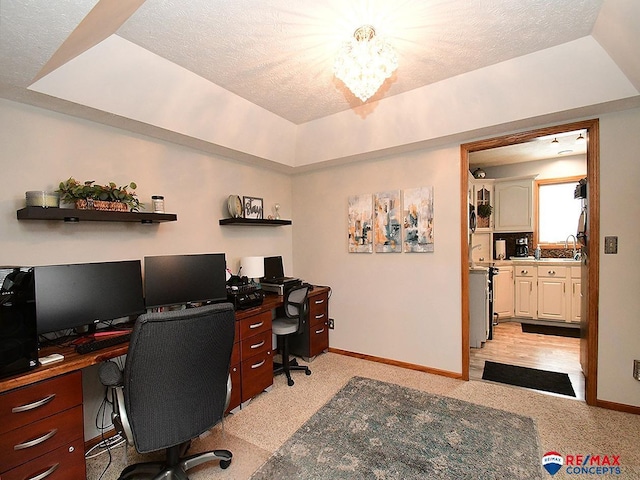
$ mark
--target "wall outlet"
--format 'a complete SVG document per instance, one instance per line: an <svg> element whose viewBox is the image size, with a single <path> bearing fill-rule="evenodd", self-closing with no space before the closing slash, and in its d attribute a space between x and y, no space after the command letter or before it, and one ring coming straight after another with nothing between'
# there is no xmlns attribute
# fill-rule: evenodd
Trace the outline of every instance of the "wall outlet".
<svg viewBox="0 0 640 480"><path fill-rule="evenodd" d="M328 323L328 328L330 329L334 329L334 320L333 318L329 318Z"/></svg>

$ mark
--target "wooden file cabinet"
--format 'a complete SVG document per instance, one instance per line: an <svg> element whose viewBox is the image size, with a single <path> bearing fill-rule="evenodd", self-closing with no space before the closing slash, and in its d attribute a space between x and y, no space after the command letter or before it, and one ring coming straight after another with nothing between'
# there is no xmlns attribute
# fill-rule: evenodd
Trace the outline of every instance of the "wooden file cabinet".
<svg viewBox="0 0 640 480"><path fill-rule="evenodd" d="M290 337L290 351L292 355L300 356L308 361L329 349L329 335L328 331L329 317L328 307L329 295L329 289L325 287L315 287L309 294L309 319L303 331L298 335L294 335Z"/></svg>
<svg viewBox="0 0 640 480"><path fill-rule="evenodd" d="M232 391L229 405L226 411L227 413L241 405L241 375L240 370L241 366L240 345L240 322L236 321L235 328L234 346L232 352L230 364L230 373L232 385Z"/></svg>
<svg viewBox="0 0 640 480"><path fill-rule="evenodd" d="M0 394L0 476L4 480L22 480L28 478L45 478L49 480L78 479L85 478L84 445L81 371L77 371L59 376Z"/></svg>
<svg viewBox="0 0 640 480"><path fill-rule="evenodd" d="M239 320L241 391L241 402L245 402L270 387L273 383L272 327L272 310L265 310L245 317Z"/></svg>

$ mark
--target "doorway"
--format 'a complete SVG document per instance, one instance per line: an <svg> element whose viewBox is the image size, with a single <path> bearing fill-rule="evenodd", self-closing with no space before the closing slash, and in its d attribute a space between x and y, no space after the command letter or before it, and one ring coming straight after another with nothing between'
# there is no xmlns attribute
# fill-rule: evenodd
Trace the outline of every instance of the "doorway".
<svg viewBox="0 0 640 480"><path fill-rule="evenodd" d="M585 399L587 404L595 405L597 398L597 368L598 292L599 237L599 121L595 119L542 128L469 143L461 145L461 261L462 307L462 378L469 380L470 357L469 330L469 265L468 206L469 154L494 148L531 142L539 137L554 135L560 135L565 132L577 130L586 130L586 145L588 197L589 213L587 220L588 240L581 266L583 293L581 301L580 342L580 365L585 378Z"/></svg>

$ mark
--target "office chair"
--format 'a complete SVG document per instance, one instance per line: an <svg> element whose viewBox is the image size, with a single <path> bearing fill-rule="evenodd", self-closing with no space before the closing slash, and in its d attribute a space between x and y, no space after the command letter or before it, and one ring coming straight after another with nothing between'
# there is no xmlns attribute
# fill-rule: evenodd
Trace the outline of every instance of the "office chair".
<svg viewBox="0 0 640 480"><path fill-rule="evenodd" d="M187 470L208 461L220 459L220 467L224 469L231 465L232 453L227 450L215 450L184 457L191 441L221 421L230 398L231 388L229 369L235 331L235 318L233 306L229 302L183 310L143 314L137 319L132 333L123 376L114 361L101 364L100 377L103 384L111 387L114 400L113 424L119 433L124 433L129 444L133 443L138 452L143 453L166 449L165 461L142 463L129 466L120 474L119 479L142 478L188 480Z"/></svg>
<svg viewBox="0 0 640 480"><path fill-rule="evenodd" d="M290 359L289 352L289 337L295 334L301 333L308 321L308 301L307 296L309 289L309 285L303 285L290 289L285 295L283 308L278 310L278 316L272 321L272 332L277 336L278 348L281 352L282 360L282 364L274 363L274 375L282 373L286 375L288 385L293 387L294 383L290 373L293 370L298 370L305 371L305 375L310 375L311 371L307 366L299 366L296 359Z"/></svg>

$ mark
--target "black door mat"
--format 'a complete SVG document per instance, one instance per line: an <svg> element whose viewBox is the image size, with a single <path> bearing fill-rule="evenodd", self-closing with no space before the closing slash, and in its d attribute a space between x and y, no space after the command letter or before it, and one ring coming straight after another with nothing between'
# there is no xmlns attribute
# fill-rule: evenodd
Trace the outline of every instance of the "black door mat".
<svg viewBox="0 0 640 480"><path fill-rule="evenodd" d="M486 361L483 372L482 379L522 387L565 395L574 397L576 396L569 377L566 373L561 373L535 369L531 368Z"/></svg>
<svg viewBox="0 0 640 480"><path fill-rule="evenodd" d="M525 323L521 323L522 333L533 333L559 336L576 338L580 338L580 328L547 325L529 324Z"/></svg>

